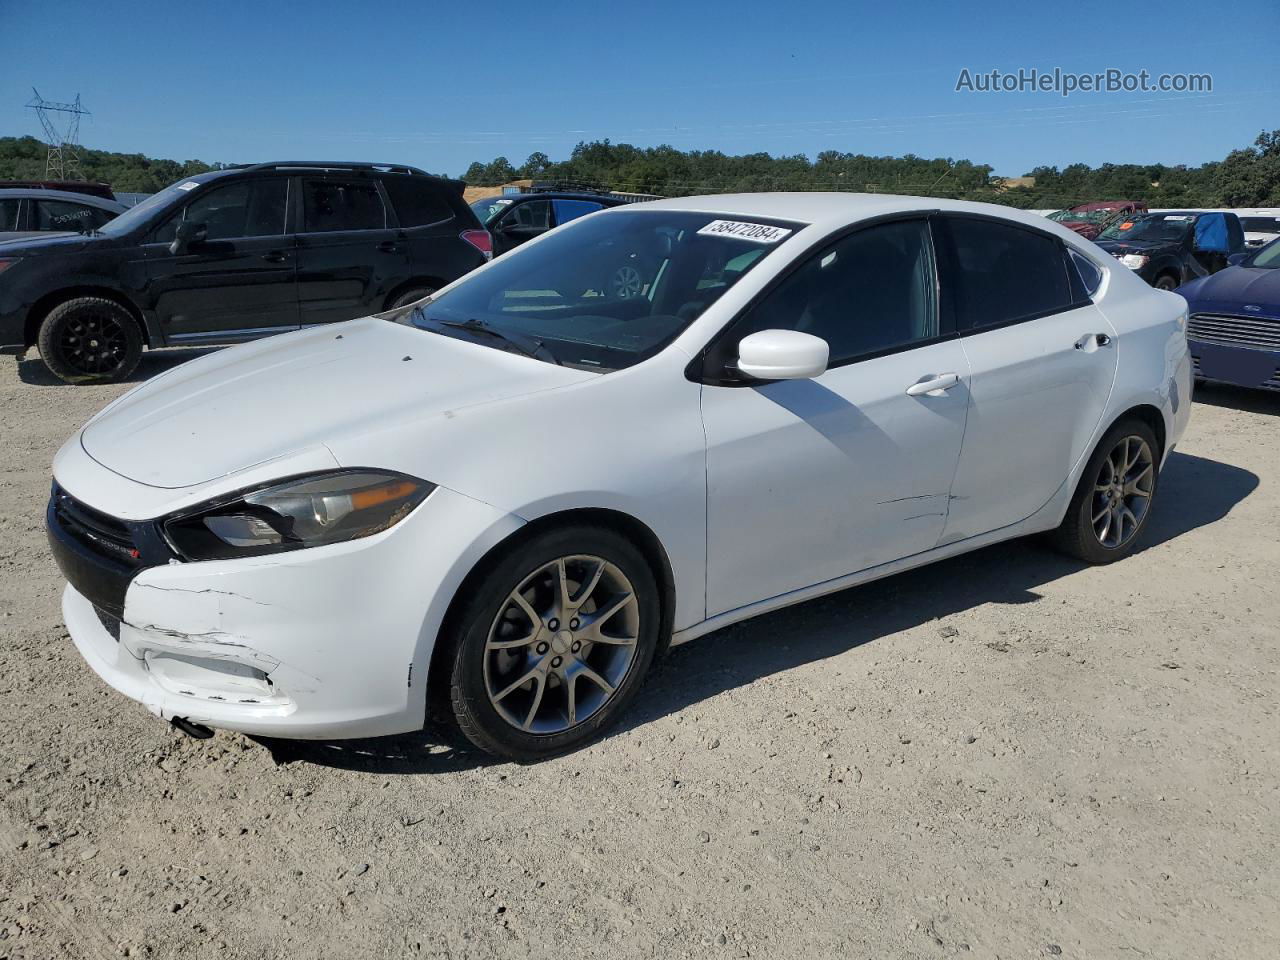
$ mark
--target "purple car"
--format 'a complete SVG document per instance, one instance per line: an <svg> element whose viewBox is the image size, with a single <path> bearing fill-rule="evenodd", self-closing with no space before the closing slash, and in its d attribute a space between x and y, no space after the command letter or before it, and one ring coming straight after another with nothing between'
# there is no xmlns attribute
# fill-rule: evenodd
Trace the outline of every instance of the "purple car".
<svg viewBox="0 0 1280 960"><path fill-rule="evenodd" d="M1280 239L1250 254L1234 254L1229 259L1232 265L1221 271L1183 285L1175 291L1185 297L1189 304L1188 338L1195 376L1200 379L1222 381L1246 387L1280 391Z"/></svg>

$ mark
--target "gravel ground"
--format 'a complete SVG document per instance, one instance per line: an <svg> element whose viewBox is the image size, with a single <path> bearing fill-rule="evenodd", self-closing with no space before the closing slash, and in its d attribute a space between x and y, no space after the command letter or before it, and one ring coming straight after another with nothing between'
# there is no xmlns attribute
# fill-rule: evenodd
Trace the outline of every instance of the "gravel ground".
<svg viewBox="0 0 1280 960"><path fill-rule="evenodd" d="M1141 553L1116 566L1084 569L1030 541L1004 545L738 625L676 650L660 665L622 728L586 751L534 766L494 765L440 731L361 743L285 744L223 733L192 742L106 688L79 659L59 619L60 578L43 542L42 521L51 457L68 433L122 389L56 386L36 360L0 368L0 958L223 957L696 957L1271 958L1280 935L1280 724L1277 719L1280 624L1280 398L1219 388L1200 392L1189 434L1170 462ZM147 356L139 377L191 356L190 351Z"/></svg>

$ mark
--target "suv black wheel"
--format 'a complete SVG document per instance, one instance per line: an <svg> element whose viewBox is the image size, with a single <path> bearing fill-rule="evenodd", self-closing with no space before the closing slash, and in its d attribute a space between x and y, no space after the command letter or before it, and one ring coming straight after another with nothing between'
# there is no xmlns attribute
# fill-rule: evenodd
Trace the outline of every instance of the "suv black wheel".
<svg viewBox="0 0 1280 960"><path fill-rule="evenodd" d="M141 331L131 314L119 304L106 298L86 296L72 299L54 307L43 320L38 333L37 344L44 363L57 377L68 383L102 383L117 382L129 376L138 365L143 347Z"/></svg>
<svg viewBox="0 0 1280 960"><path fill-rule="evenodd" d="M621 713L637 693L657 649L661 618L657 582L645 558L628 540L608 529L575 525L537 535L501 558L467 589L448 661L452 713L463 734L479 748L510 761L528 762L571 750L592 739Z"/></svg>
<svg viewBox="0 0 1280 960"><path fill-rule="evenodd" d="M389 305L387 309L395 309L420 300L435 293L435 287L414 287L395 297Z"/></svg>
<svg viewBox="0 0 1280 960"><path fill-rule="evenodd" d="M1113 426L1101 440L1087 465L1061 525L1052 535L1056 545L1066 553L1093 565L1111 563L1132 553L1149 516L1158 487L1160 448L1155 434L1146 423L1138 419L1125 419Z"/></svg>
<svg viewBox="0 0 1280 960"><path fill-rule="evenodd" d="M1170 291L1176 289L1179 285L1177 277L1172 274L1165 274L1159 275L1153 285L1156 289Z"/></svg>

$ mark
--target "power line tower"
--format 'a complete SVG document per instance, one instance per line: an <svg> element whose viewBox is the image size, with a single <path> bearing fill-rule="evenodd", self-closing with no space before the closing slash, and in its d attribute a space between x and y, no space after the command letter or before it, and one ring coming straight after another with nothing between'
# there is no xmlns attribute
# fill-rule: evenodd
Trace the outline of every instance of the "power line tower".
<svg viewBox="0 0 1280 960"><path fill-rule="evenodd" d="M44 130L48 146L46 169L46 179L75 179L79 172L80 160L77 152L80 117L91 114L81 106L79 93L73 103L54 102L44 99L33 86L34 97L26 106L35 110ZM65 131L60 133L53 114L59 113L70 115L65 121Z"/></svg>

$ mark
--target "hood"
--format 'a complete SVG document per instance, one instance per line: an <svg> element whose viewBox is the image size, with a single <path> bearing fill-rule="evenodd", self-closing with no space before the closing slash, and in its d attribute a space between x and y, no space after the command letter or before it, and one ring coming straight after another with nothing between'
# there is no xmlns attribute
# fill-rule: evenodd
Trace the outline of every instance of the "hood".
<svg viewBox="0 0 1280 960"><path fill-rule="evenodd" d="M372 427L452 415L455 410L592 379L601 374L568 369L500 350L371 317L232 347L179 366L120 397L89 422L80 436L84 451L106 469L148 485L169 488L192 486L323 445Z"/></svg>
<svg viewBox="0 0 1280 960"><path fill-rule="evenodd" d="M16 233L0 234L0 238L12 238L0 240L0 256L33 256L47 253L54 254L77 252L91 245L116 243L115 238L97 235L91 236L76 232L41 232L35 233Z"/></svg>
<svg viewBox="0 0 1280 960"><path fill-rule="evenodd" d="M1119 256L1130 252L1147 255L1168 250L1177 250L1180 245L1176 242L1153 240L1125 240L1102 239L1094 241L1098 246L1115 256Z"/></svg>
<svg viewBox="0 0 1280 960"><path fill-rule="evenodd" d="M1232 266L1187 285L1179 291L1190 300L1192 311L1226 312L1239 314L1280 317L1280 268L1254 268L1242 266Z"/></svg>

